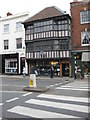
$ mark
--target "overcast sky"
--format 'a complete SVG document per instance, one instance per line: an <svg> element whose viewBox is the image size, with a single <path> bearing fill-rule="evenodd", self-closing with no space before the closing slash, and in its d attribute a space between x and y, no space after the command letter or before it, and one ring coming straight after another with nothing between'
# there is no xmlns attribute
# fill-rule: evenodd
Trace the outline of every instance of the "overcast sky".
<svg viewBox="0 0 90 120"><path fill-rule="evenodd" d="M55 6L62 10L68 12L66 13L70 14L70 2L73 2L73 0L0 0L0 15L1 17L5 17L7 12L11 12L12 14L16 14L28 11L30 15L28 16L32 16L34 15L46 7L53 6Z"/></svg>

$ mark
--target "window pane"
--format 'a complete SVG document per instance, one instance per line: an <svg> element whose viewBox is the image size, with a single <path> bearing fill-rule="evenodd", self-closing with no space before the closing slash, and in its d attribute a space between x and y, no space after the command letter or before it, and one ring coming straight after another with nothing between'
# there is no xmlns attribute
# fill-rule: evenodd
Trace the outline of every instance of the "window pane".
<svg viewBox="0 0 90 120"><path fill-rule="evenodd" d="M90 22L90 10L88 11L84 11L80 12L81 19L81 23L85 23Z"/></svg>
<svg viewBox="0 0 90 120"><path fill-rule="evenodd" d="M16 47L17 49L22 48L22 38L17 38L16 41Z"/></svg>
<svg viewBox="0 0 90 120"><path fill-rule="evenodd" d="M18 30L22 30L22 26L21 22L17 22L16 24L16 28L17 32Z"/></svg>
<svg viewBox="0 0 90 120"><path fill-rule="evenodd" d="M5 24L7 25L4 25L4 32L9 32L9 24Z"/></svg>
<svg viewBox="0 0 90 120"><path fill-rule="evenodd" d="M8 46L9 42L8 40L4 40L4 50L7 49L9 49L9 44Z"/></svg>

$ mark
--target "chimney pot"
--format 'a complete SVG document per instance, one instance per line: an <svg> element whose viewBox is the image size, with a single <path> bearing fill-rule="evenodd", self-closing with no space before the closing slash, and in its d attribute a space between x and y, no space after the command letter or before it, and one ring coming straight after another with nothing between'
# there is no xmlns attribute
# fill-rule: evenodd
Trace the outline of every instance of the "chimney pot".
<svg viewBox="0 0 90 120"><path fill-rule="evenodd" d="M12 15L12 13L8 12L7 15L8 16Z"/></svg>

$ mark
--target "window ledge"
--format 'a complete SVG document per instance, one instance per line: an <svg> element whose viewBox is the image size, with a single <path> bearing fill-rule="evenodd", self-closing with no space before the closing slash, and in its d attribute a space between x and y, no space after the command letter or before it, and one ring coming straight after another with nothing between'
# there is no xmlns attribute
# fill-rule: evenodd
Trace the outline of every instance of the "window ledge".
<svg viewBox="0 0 90 120"><path fill-rule="evenodd" d="M82 44L82 46L90 46L90 44Z"/></svg>

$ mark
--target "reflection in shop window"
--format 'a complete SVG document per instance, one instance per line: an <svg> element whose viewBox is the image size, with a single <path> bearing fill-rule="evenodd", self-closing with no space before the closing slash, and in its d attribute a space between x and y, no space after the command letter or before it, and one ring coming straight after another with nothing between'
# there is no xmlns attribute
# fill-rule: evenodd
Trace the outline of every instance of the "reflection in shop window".
<svg viewBox="0 0 90 120"><path fill-rule="evenodd" d="M5 59L5 73L12 73L16 74L17 72L17 59Z"/></svg>
<svg viewBox="0 0 90 120"><path fill-rule="evenodd" d="M86 46L90 45L90 32L88 31L84 31L86 32L81 32L81 42L82 46Z"/></svg>

